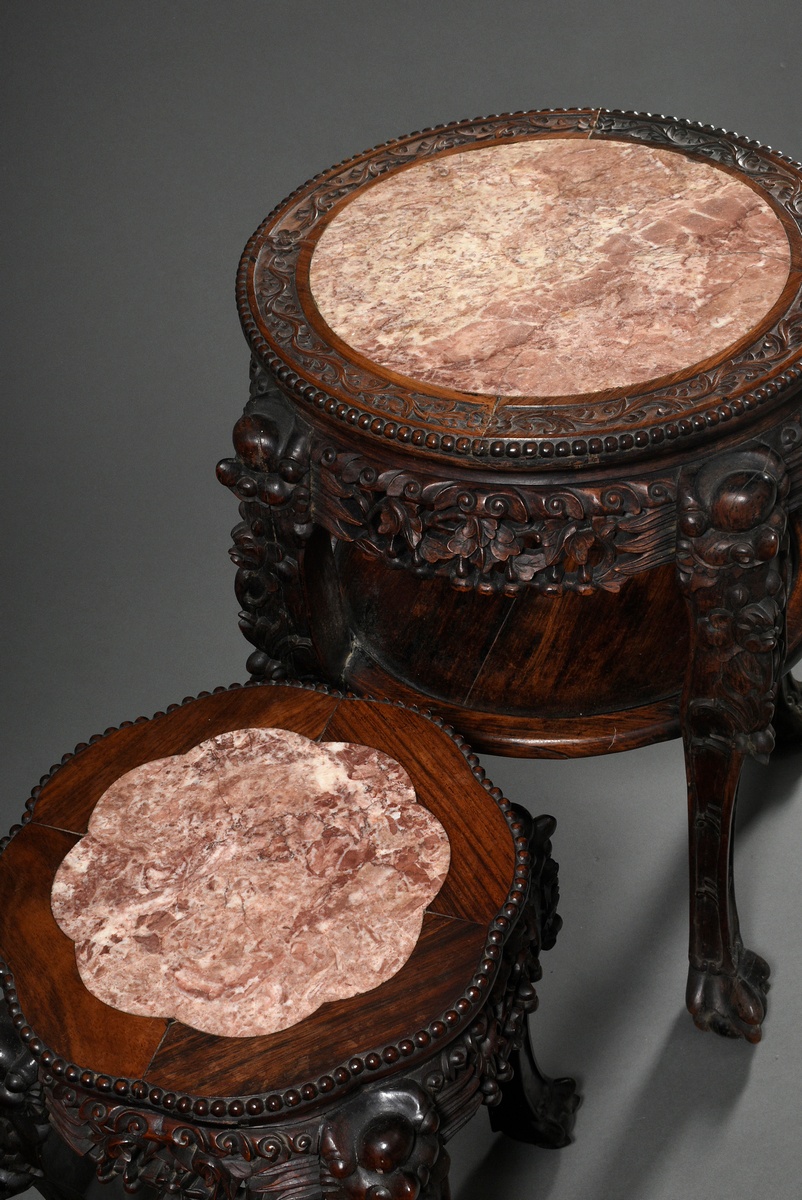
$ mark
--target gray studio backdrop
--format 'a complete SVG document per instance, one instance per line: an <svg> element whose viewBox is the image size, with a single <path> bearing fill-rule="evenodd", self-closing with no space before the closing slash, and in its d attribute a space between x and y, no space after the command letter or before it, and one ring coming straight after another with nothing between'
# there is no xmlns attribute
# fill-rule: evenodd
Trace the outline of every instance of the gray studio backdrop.
<svg viewBox="0 0 802 1200"><path fill-rule="evenodd" d="M15 820L33 783L65 750L103 728L245 674L227 547L236 506L213 477L246 394L248 357L233 307L233 277L241 247L260 220L287 192L330 163L389 137L441 121L521 108L583 104L668 112L738 130L802 158L802 9L797 0L575 3L310 0L4 0L0 7L3 206L3 638L3 827ZM547 965L535 1035L548 1068L580 1074L586 1096L574 1148L556 1155L492 1140L481 1120L453 1143L457 1200L528 1195L564 1200L766 1196L794 1200L802 1167L796 1123L802 945L797 931L800 807L793 804L800 758L792 756L747 775L738 865L741 908L752 942L777 964L765 1042L756 1049L695 1034L682 1012L685 900L683 772L678 744L565 765L491 760L488 770L513 797L558 816L566 929Z"/></svg>

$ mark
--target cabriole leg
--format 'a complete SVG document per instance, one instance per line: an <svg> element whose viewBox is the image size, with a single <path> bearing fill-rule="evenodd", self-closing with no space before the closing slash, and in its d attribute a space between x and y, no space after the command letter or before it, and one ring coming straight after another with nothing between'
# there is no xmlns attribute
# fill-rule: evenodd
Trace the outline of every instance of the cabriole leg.
<svg viewBox="0 0 802 1200"><path fill-rule="evenodd" d="M508 987L511 1003L503 1018L512 1035L512 1048L508 1061L511 1076L502 1082L500 1098L489 1109L491 1128L515 1139L547 1148L561 1148L570 1143L580 1099L574 1079L567 1077L552 1079L542 1073L534 1057L527 1017L538 1006L534 984L541 978L540 951L552 948L562 923L557 911L559 896L557 864L551 856L551 839L555 826L554 818L543 816L534 819L516 805L516 816L525 824L532 858L532 892L525 916L527 933L522 952L513 966Z"/></svg>
<svg viewBox="0 0 802 1200"><path fill-rule="evenodd" d="M716 458L681 480L678 499L679 519L677 554L679 581L688 605L691 623L691 653L681 708L688 783L690 843L690 964L687 1005L699 1028L758 1042L766 1007L769 969L765 961L742 946L733 886L732 841L737 790L743 759L747 754L765 762L774 744L772 722L784 655L787 543L785 501L789 482L782 462L771 450L762 447Z"/></svg>

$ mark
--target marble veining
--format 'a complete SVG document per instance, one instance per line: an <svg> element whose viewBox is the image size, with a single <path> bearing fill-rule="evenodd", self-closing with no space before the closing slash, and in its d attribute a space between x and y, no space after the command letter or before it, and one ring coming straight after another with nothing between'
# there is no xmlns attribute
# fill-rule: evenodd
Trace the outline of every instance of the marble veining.
<svg viewBox="0 0 802 1200"><path fill-rule="evenodd" d="M310 287L315 304L330 329L349 346L378 365L417 381L467 392L503 396L554 397L624 387L680 371L726 350L759 324L782 293L790 271L790 247L784 227L768 202L743 180L711 164L645 145L593 139L543 138L446 154L386 177L352 195L324 229L310 261Z"/></svg>
<svg viewBox="0 0 802 1200"><path fill-rule="evenodd" d="M224 1037L268 1034L301 1021L324 1003L369 991L391 977L405 964L419 937L424 909L439 890L449 867L450 847L443 825L417 800L408 774L400 764L379 750L352 743L318 743L283 729L242 729L206 740L187 753L142 765L118 779L96 803L86 834L59 866L52 890L52 912L63 931L76 943L76 961L85 987L110 1006L135 1014L176 1018L197 1029Z"/></svg>

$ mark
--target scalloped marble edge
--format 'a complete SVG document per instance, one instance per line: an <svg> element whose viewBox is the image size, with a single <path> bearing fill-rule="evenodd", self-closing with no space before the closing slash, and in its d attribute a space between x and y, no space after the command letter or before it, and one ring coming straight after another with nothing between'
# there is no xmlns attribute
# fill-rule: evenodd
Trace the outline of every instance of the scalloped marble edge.
<svg viewBox="0 0 802 1200"><path fill-rule="evenodd" d="M343 700L360 700L413 712L432 723L456 744L472 773L503 814L513 839L515 851L514 880L504 903L490 924L479 968L462 995L440 1017L408 1037L356 1055L316 1081L305 1081L276 1093L258 1093L248 1097L198 1096L173 1092L146 1083L144 1079L115 1078L65 1060L43 1042L28 1023L18 1001L13 972L0 957L0 988L21 1041L53 1080L77 1085L103 1096L147 1104L152 1107L229 1124L232 1118L242 1124L303 1110L319 1099L345 1092L354 1079L365 1072L375 1080L394 1072L400 1059L417 1064L436 1052L439 1044L448 1044L480 1012L498 972L503 948L516 926L528 896L532 860L524 828L500 789L488 780L479 759L463 737L437 715L414 705L334 690L322 684L293 681L249 681L198 693L153 714L107 728L64 755L34 787L21 820L0 843L0 854L31 819L44 785L74 757L118 730L160 719L187 704L242 687L287 687L319 693Z"/></svg>

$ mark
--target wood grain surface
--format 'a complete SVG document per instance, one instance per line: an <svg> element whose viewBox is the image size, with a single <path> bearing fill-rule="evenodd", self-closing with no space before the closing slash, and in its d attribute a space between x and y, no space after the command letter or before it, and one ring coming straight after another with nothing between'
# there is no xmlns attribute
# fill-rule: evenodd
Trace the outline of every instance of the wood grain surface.
<svg viewBox="0 0 802 1200"><path fill-rule="evenodd" d="M37 1036L60 1057L83 1068L182 1092L233 1096L289 1087L334 1070L350 1057L386 1047L437 1023L471 987L483 961L489 926L506 901L515 882L514 840L504 816L455 740L425 717L392 704L340 697L303 687L254 686L220 691L103 736L68 759L43 787L31 822L11 840L0 861L0 948L14 975L22 1010ZM322 1007L308 1019L287 1030L262 1038L211 1038L168 1018L141 1018L109 1008L85 989L76 967L74 945L57 926L50 907L51 884L59 863L85 830L94 803L113 780L139 764L181 752L223 731L247 727L283 727L311 738L366 744L393 756L407 769L419 800L439 818L449 835L452 859L446 882L425 913L420 939L404 967L376 990Z"/></svg>

